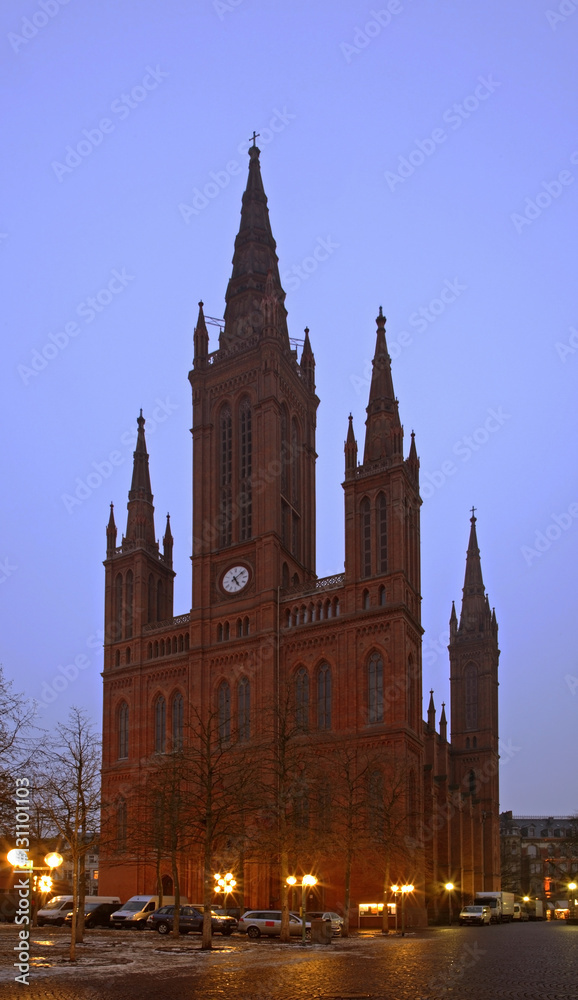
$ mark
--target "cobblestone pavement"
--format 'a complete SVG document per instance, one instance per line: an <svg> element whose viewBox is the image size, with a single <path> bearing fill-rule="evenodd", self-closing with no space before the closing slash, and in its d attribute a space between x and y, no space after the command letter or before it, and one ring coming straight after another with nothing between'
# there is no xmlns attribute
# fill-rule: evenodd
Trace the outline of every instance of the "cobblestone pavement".
<svg viewBox="0 0 578 1000"><path fill-rule="evenodd" d="M2 927L0 937L0 1000L100 1000L106 998L125 1000L230 1000L437 1000L442 997L475 1000L578 1000L578 927L556 922L477 928L438 928L402 937L362 936L324 946L281 945L278 941L215 938L215 951L201 953L198 938L189 937L173 944L150 933L92 932L76 968L67 967L62 959L66 942L65 932L38 930L34 950L37 967L31 970L29 987L12 982L10 951L15 941L14 929ZM42 967L42 962L55 963L54 967Z"/></svg>

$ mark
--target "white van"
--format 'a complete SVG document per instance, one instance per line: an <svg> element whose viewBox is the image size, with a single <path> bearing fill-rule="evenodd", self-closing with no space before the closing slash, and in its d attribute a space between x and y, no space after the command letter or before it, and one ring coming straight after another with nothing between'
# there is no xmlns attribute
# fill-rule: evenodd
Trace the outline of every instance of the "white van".
<svg viewBox="0 0 578 1000"><path fill-rule="evenodd" d="M124 927L141 929L145 927L147 918L159 905L159 895L134 895L110 916L110 924L116 929ZM162 895L162 905L169 904L174 904L175 900L174 896ZM189 900L184 896L180 896L180 904L186 904Z"/></svg>
<svg viewBox="0 0 578 1000"><path fill-rule="evenodd" d="M72 907L73 899L73 895L58 895L53 897L38 911L36 917L38 926L42 926L46 924L54 926L61 926L65 923L65 918ZM85 903L116 903L120 904L120 897L116 896L85 896Z"/></svg>

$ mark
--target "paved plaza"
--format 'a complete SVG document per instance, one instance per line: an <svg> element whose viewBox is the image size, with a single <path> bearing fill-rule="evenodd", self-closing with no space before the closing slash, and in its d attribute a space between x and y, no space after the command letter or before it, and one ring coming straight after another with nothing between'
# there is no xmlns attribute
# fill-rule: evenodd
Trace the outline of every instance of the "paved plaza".
<svg viewBox="0 0 578 1000"><path fill-rule="evenodd" d="M0 1000L100 1000L105 997L120 1000L249 1000L434 1000L444 997L462 1000L571 1000L578 997L578 927L558 922L470 928L436 928L404 936L361 935L326 946L283 945L275 940L249 941L237 935L229 939L214 937L215 951L202 953L198 936L188 936L174 943L149 932L94 931L87 933L87 944L79 947L78 967L71 969L66 960L67 931L40 927L34 932L30 986L14 983L10 967L16 934L15 927L0 927Z"/></svg>

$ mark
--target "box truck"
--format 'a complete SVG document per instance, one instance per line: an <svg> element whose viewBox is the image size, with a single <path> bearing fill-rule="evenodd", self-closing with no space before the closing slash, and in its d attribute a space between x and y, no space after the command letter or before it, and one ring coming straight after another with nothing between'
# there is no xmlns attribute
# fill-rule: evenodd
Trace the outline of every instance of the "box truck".
<svg viewBox="0 0 578 1000"><path fill-rule="evenodd" d="M514 902L515 900L514 893L509 892L498 891L494 892L477 892L473 902L477 905L486 905L490 906L492 916L491 919L492 923L500 923L511 922L514 918Z"/></svg>

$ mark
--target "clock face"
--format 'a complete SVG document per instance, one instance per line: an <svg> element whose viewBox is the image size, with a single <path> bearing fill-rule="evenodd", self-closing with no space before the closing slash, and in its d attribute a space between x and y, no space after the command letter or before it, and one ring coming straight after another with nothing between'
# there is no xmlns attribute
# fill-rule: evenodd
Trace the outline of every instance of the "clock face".
<svg viewBox="0 0 578 1000"><path fill-rule="evenodd" d="M222 579L222 587L225 592L232 594L240 592L247 584L249 580L249 571L244 565L238 565L232 567L226 571Z"/></svg>

